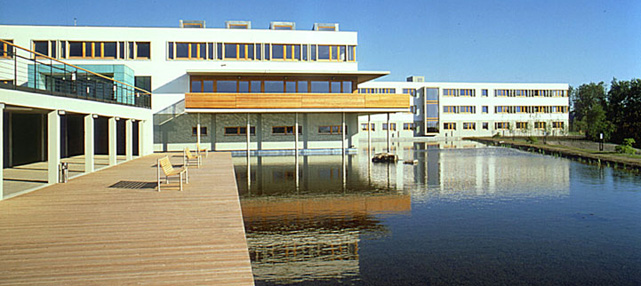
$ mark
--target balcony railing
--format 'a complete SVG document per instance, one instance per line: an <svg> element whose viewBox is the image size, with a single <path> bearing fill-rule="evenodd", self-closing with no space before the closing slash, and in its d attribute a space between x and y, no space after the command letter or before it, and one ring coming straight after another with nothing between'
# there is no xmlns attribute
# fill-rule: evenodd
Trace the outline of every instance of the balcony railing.
<svg viewBox="0 0 641 286"><path fill-rule="evenodd" d="M409 109L410 103L410 99L408 94L370 94L348 93L187 93L185 96L185 108L190 109Z"/></svg>
<svg viewBox="0 0 641 286"><path fill-rule="evenodd" d="M57 96L82 99L146 108L151 109L151 93L145 90L100 74L92 72L86 69L60 61L39 53L0 39L0 88L12 89L47 94Z"/></svg>

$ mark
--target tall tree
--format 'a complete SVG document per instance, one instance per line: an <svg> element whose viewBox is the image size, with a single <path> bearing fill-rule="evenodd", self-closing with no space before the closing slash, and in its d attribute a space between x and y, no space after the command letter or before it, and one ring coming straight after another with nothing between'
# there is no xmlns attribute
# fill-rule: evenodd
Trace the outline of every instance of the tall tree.
<svg viewBox="0 0 641 286"><path fill-rule="evenodd" d="M602 133L607 141L614 130L613 125L609 122L606 111L608 110L608 101L606 95L606 90L604 82L584 84L575 89L571 89L571 97L573 109L573 114L574 130L583 131L587 138L594 140L599 139L599 134Z"/></svg>
<svg viewBox="0 0 641 286"><path fill-rule="evenodd" d="M622 142L626 138L634 138L637 145L641 144L641 79L633 79L629 81L620 81L613 79L611 83L611 87L607 95L608 107L607 111L609 120L616 126L616 130L613 135L612 139L616 142Z"/></svg>

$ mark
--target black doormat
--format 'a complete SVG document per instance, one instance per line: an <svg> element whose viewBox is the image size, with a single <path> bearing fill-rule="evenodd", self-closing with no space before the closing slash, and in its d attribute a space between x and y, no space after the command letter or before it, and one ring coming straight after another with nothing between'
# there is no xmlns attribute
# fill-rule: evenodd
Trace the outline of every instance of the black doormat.
<svg viewBox="0 0 641 286"><path fill-rule="evenodd" d="M108 187L111 188L132 189L152 189L156 188L157 184L157 182L132 181L120 181Z"/></svg>

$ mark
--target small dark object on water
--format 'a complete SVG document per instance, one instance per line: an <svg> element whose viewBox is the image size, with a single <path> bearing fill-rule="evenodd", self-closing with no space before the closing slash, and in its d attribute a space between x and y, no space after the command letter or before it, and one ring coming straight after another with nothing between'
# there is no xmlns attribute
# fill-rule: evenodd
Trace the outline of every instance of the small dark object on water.
<svg viewBox="0 0 641 286"><path fill-rule="evenodd" d="M375 154L372 158L372 162L375 163L396 163L398 159L398 158L396 155L388 153L378 153L380 154Z"/></svg>

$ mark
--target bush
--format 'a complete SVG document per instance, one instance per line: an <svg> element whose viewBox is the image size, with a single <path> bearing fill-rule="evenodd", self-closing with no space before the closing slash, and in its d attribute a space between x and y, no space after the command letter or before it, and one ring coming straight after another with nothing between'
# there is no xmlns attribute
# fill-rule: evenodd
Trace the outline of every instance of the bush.
<svg viewBox="0 0 641 286"><path fill-rule="evenodd" d="M537 138L533 136L529 136L526 140L527 142L531 144L535 144L538 143L538 138Z"/></svg>
<svg viewBox="0 0 641 286"><path fill-rule="evenodd" d="M635 154L635 149L631 146L634 145L636 143L634 139L632 138L626 138L623 140L623 144L619 145L615 147L615 151L618 153L625 154Z"/></svg>

